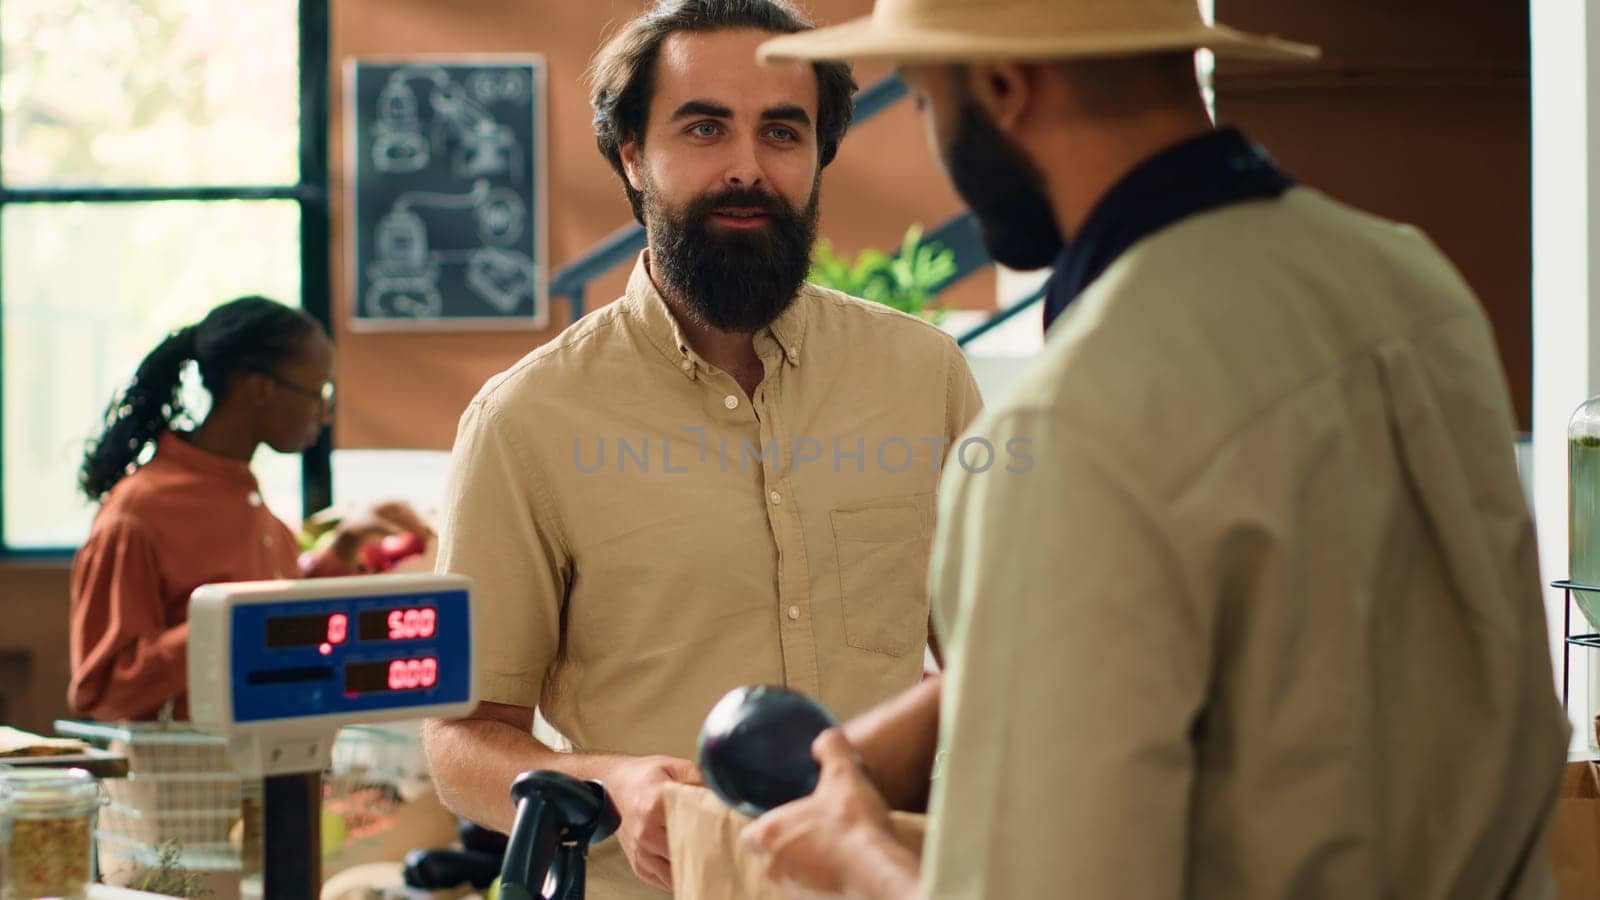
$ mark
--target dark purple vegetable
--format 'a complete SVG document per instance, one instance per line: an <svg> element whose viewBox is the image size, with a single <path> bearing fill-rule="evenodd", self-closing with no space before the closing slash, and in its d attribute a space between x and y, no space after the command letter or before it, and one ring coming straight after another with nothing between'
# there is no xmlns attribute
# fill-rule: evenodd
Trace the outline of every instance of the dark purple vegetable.
<svg viewBox="0 0 1600 900"><path fill-rule="evenodd" d="M821 772L811 753L811 744L821 732L839 724L824 707L804 695L776 686L739 687L723 697L709 713L699 738L699 763L707 784L729 807L752 817L812 793Z"/></svg>

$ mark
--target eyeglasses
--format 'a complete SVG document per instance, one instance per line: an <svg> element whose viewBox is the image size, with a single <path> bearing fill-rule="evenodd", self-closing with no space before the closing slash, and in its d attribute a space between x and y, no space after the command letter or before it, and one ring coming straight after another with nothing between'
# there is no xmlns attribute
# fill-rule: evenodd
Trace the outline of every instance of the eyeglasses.
<svg viewBox="0 0 1600 900"><path fill-rule="evenodd" d="M324 381L319 389L308 388L291 381L271 371L262 369L258 371L279 386L291 392L318 402L331 410L335 400L335 384L331 381Z"/></svg>

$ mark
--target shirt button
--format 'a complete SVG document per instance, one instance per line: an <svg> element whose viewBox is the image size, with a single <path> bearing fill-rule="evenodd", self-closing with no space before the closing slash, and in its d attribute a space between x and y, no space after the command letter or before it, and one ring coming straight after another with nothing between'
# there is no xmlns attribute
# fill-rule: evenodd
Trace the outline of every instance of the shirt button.
<svg viewBox="0 0 1600 900"><path fill-rule="evenodd" d="M738 407L739 403L737 396L730 394L725 397L724 402L726 409L733 410Z"/></svg>
<svg viewBox="0 0 1600 900"><path fill-rule="evenodd" d="M271 534L265 534L262 539L264 546L271 546L273 542Z"/></svg>
<svg viewBox="0 0 1600 900"><path fill-rule="evenodd" d="M692 372L695 364L690 360L684 359L680 365L681 369L685 372Z"/></svg>
<svg viewBox="0 0 1600 900"><path fill-rule="evenodd" d="M781 504L782 500L782 495L777 491L773 491L769 493L769 499L774 505Z"/></svg>
<svg viewBox="0 0 1600 900"><path fill-rule="evenodd" d="M247 502L250 507L260 507L263 501L261 496L258 492L252 491L247 496Z"/></svg>
<svg viewBox="0 0 1600 900"><path fill-rule="evenodd" d="M797 620L800 616L800 610L798 606L790 606L787 611L788 618L792 620Z"/></svg>
<svg viewBox="0 0 1600 900"><path fill-rule="evenodd" d="M789 353L791 360L798 365L799 359L799 347L797 345L789 348Z"/></svg>

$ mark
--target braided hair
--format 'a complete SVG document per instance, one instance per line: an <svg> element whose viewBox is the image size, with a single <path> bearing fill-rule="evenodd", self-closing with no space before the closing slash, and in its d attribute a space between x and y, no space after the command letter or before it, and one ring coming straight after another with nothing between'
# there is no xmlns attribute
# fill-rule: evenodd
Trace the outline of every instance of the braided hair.
<svg viewBox="0 0 1600 900"><path fill-rule="evenodd" d="M322 329L318 322L302 311L259 296L248 296L219 305L199 322L170 333L142 360L132 380L113 397L106 410L102 432L89 442L79 477L80 488L91 501L98 501L137 466L143 452L174 422L186 416L180 389L183 369L190 360L196 361L203 385L212 396L214 406L222 402L235 374L268 370L303 353L306 339Z"/></svg>

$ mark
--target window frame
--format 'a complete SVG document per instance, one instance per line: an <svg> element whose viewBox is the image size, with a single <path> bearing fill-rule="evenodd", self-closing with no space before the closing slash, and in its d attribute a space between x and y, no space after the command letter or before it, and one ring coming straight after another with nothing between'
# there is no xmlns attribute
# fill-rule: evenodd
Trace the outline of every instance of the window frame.
<svg viewBox="0 0 1600 900"><path fill-rule="evenodd" d="M290 185L43 188L6 188L0 166L0 223L7 205L49 203L120 203L166 201L231 201L296 200L300 213L301 307L333 335L331 312L331 262L328 143L330 44L329 0L298 0L298 95L299 101L298 182ZM332 494L331 475L332 425L324 429L316 444L302 454L302 517L329 506ZM0 449L0 562L70 560L77 547L15 549L10 542L4 504L6 458ZM4 379L4 317L0 314L0 380ZM0 448L4 446L4 394L0 390ZM5 263L0 249L0 268Z"/></svg>

